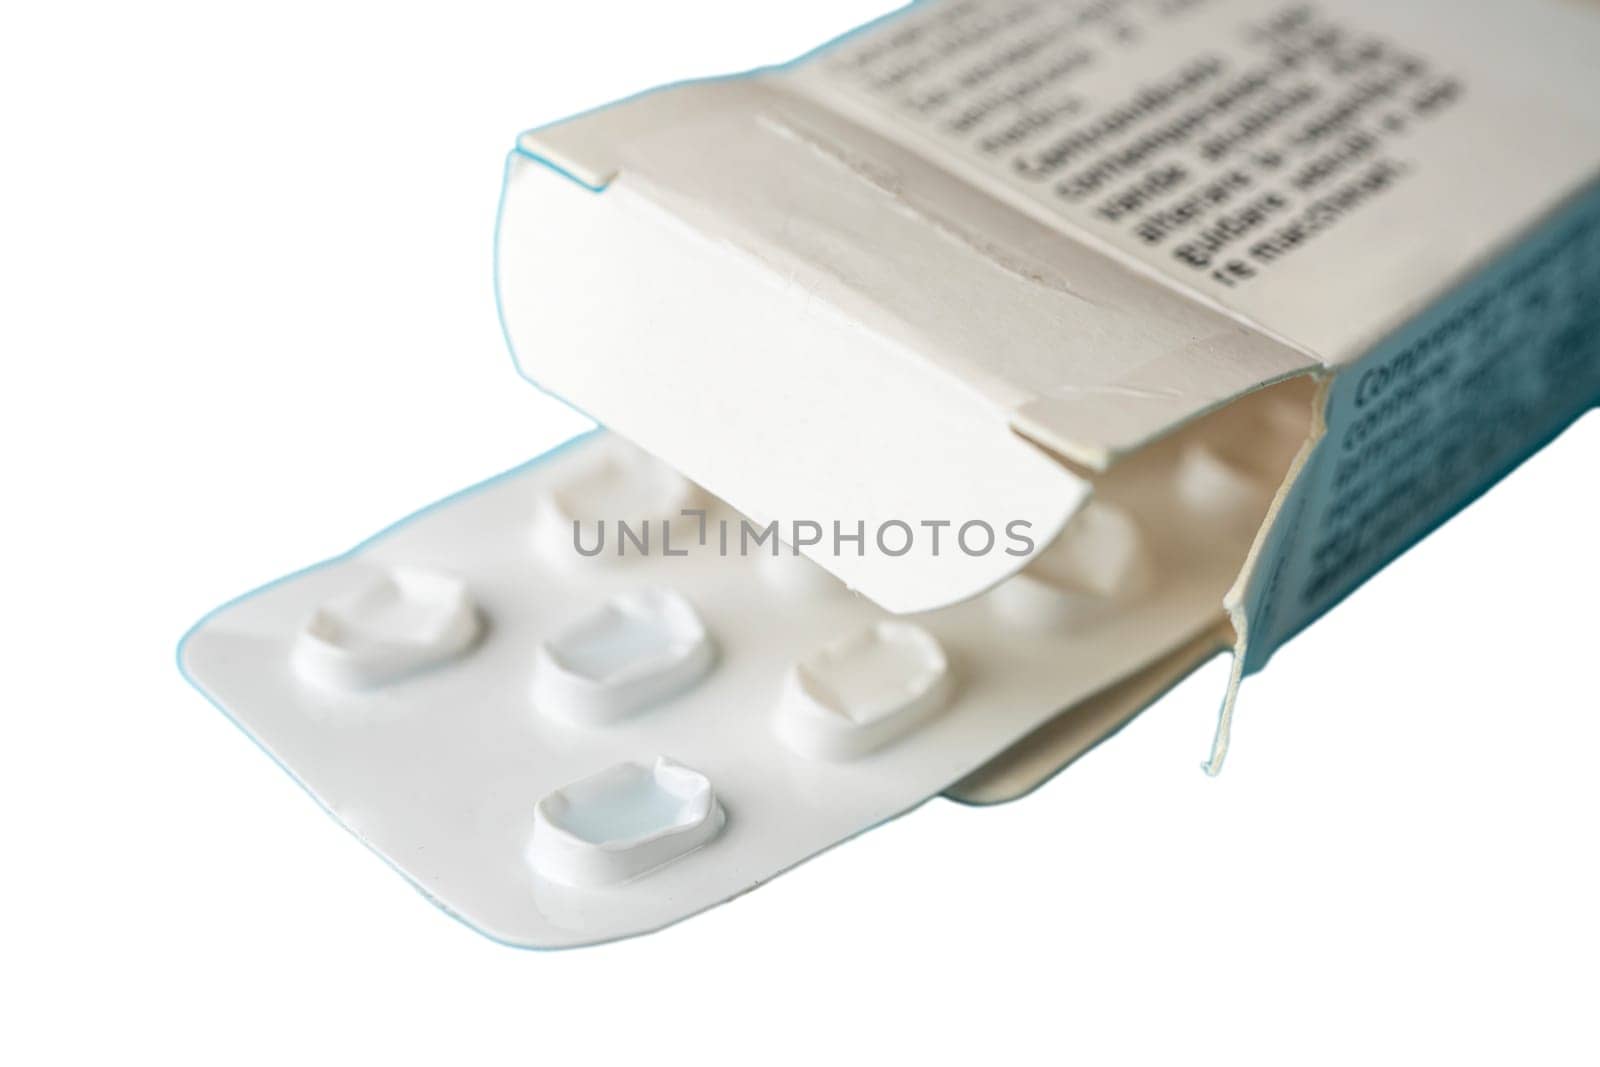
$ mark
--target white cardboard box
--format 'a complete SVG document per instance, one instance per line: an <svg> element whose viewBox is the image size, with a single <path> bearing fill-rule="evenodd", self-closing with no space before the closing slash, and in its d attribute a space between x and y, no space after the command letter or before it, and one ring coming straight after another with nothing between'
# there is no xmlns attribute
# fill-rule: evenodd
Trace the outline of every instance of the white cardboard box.
<svg viewBox="0 0 1600 1067"><path fill-rule="evenodd" d="M935 0L906 8L783 68L663 89L523 135L509 161L498 243L498 293L507 334L525 375L632 439L755 519L876 527L887 521L1027 522L1041 549L1142 450L1180 428L1204 440L1212 415L1261 390L1278 390L1255 444L1232 424L1218 444L1226 466L1261 467L1289 433L1299 454L1268 472L1280 488L1216 613L1239 653L1211 768L1221 766L1233 691L1280 645L1600 399L1600 13L1563 0L1352 0L1337 6L1244 0L1038 1ZM897 613L932 609L981 594L1028 564L1028 555L878 551L869 538L864 552L825 541L805 551L859 591ZM1198 633L1189 646L1141 649L1147 675L1126 675L1118 723L1210 648ZM1192 491L1226 493L1225 481L1196 470Z"/></svg>

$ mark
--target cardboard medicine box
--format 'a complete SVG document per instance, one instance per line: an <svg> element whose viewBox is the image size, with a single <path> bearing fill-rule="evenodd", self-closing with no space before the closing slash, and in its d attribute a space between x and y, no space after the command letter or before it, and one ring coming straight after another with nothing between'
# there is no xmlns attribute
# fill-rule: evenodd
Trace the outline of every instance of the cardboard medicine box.
<svg viewBox="0 0 1600 1067"><path fill-rule="evenodd" d="M1050 544L1098 499L1134 496L1141 522L1185 527L1210 505L1244 536L1196 535L1199 552L1230 553L1235 580L1184 642L1128 647L1075 727L970 782L971 799L996 799L1023 789L1115 727L1224 641L1238 657L1210 768L1220 767L1237 678L1263 666L1275 649L1597 402L1600 382L1600 10L1565 0L1284 3L1273 0L936 0L912 5L781 68L661 89L523 135L509 161L498 235L498 292L506 331L523 372L754 518L837 528L1025 523L1029 553L941 551L922 536L902 552L826 537L797 547L890 612L922 612L980 595L1043 563Z"/></svg>

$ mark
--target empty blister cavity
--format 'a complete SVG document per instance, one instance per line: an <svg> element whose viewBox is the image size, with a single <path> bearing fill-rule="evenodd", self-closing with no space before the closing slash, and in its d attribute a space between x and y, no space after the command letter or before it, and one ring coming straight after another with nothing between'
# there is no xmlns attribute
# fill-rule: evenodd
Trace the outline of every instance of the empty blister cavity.
<svg viewBox="0 0 1600 1067"><path fill-rule="evenodd" d="M534 702L542 712L573 721L596 723L611 722L669 698L693 684L710 669L715 657L714 643L695 609L680 595L668 589L652 588L615 595L597 610L540 644L535 663Z"/></svg>
<svg viewBox="0 0 1600 1067"><path fill-rule="evenodd" d="M951 681L947 657L937 640L923 628L904 622L883 621L825 647L794 665L786 677L778 711L778 733L790 748L805 756L826 759L850 759L887 746L939 712L948 701Z"/></svg>
<svg viewBox="0 0 1600 1067"><path fill-rule="evenodd" d="M993 590L988 599L997 614L1011 622L1031 626L1051 626L1066 623L1108 601L1127 599L1149 585L1152 563L1139 524L1124 509L1104 501L1092 501L1081 510L1053 544L1046 548L1023 572Z"/></svg>
<svg viewBox="0 0 1600 1067"><path fill-rule="evenodd" d="M612 885L637 878L702 847L720 832L726 817L707 776L661 756L652 764L624 762L545 795L536 805L529 857L536 872L549 880L580 887Z"/></svg>
<svg viewBox="0 0 1600 1067"><path fill-rule="evenodd" d="M537 499L534 529L538 549L549 559L562 563L615 563L652 555L677 555L699 544L703 533L698 515L685 513L705 504L696 486L673 469L621 439L609 437L571 466L560 480L544 489Z"/></svg>
<svg viewBox="0 0 1600 1067"><path fill-rule="evenodd" d="M449 576L418 568L396 567L374 576L365 584L316 608L299 633L293 649L294 668L306 679L333 687L357 689L382 685L448 661L463 653L477 637L481 625L476 607L463 582Z"/></svg>

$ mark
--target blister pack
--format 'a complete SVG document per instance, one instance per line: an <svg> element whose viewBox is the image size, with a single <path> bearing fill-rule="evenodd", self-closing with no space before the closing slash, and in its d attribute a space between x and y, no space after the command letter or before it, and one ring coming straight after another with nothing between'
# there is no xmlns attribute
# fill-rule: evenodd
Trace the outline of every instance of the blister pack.
<svg viewBox="0 0 1600 1067"><path fill-rule="evenodd" d="M186 673L342 823L446 910L499 941L534 947L567 947L647 932L749 890L799 862L927 800L1073 706L1215 628L1219 603L1274 483L1205 444L1178 440L1143 457L1144 475L1106 486L1025 572L976 600L916 616L892 617L761 528L614 435L600 431L408 519L348 555L289 577L219 609L196 627L180 650ZM1172 498L1195 502L1181 516L1165 510ZM1219 538L1239 552L1213 552Z"/></svg>

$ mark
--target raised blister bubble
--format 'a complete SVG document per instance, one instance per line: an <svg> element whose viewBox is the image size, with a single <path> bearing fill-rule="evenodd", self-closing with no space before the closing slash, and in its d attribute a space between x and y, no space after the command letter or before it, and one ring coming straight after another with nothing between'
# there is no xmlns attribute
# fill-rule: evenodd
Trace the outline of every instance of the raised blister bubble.
<svg viewBox="0 0 1600 1067"><path fill-rule="evenodd" d="M296 671L311 681L342 688L364 688L387 683L459 656L476 639L482 622L465 585L456 578L419 568L396 567L376 575L353 591L320 605L302 627L291 654Z"/></svg>
<svg viewBox="0 0 1600 1067"><path fill-rule="evenodd" d="M823 597L844 591L845 585L825 569L786 544L780 543L776 554L760 553L759 564L762 578L774 588L788 595L807 598Z"/></svg>
<svg viewBox="0 0 1600 1067"><path fill-rule="evenodd" d="M597 447L569 458L559 475L541 492L536 505L534 535L537 547L546 558L562 563L618 563L650 556L677 555L698 545L703 532L701 516L683 513L706 507L705 499L695 485L668 466L621 439L608 437Z"/></svg>
<svg viewBox="0 0 1600 1067"><path fill-rule="evenodd" d="M705 845L720 832L726 817L707 776L661 756L652 763L623 762L545 795L535 807L529 858L536 872L549 880L581 887L611 885L637 878Z"/></svg>
<svg viewBox="0 0 1600 1067"><path fill-rule="evenodd" d="M615 595L600 608L540 644L536 655L534 701L541 712L578 722L601 723L613 721L673 696L703 676L714 662L715 650L708 631L690 603L671 589L651 588Z"/></svg>
<svg viewBox="0 0 1600 1067"><path fill-rule="evenodd" d="M1143 536L1136 521L1122 508L1103 500L1092 500L1079 511L1059 537L1030 564L1029 571L1057 585L1104 598L1123 596L1141 589L1149 576L1149 560Z"/></svg>
<svg viewBox="0 0 1600 1067"><path fill-rule="evenodd" d="M1147 587L1151 574L1151 562L1143 535L1136 521L1119 506L1094 499L1081 509L1054 543L1045 548L1026 570L997 587L987 598L992 609L1011 622L1034 627L1067 623L1087 612L1097 611L1106 601L1125 600Z"/></svg>
<svg viewBox="0 0 1600 1067"><path fill-rule="evenodd" d="M1182 501L1193 513L1241 526L1258 524L1274 487L1243 463L1232 461L1213 448L1203 445L1192 445L1184 450L1178 462L1176 474L1178 492Z"/></svg>
<svg viewBox="0 0 1600 1067"><path fill-rule="evenodd" d="M1033 629L1053 628L1069 624L1102 602L1074 590L1065 589L1025 571L1003 582L986 595L985 600L992 611L1008 623Z"/></svg>
<svg viewBox="0 0 1600 1067"><path fill-rule="evenodd" d="M948 660L937 640L923 628L905 622L883 621L831 644L795 664L786 677L777 715L778 734L795 751L814 758L846 759L869 753L898 739L941 710L948 701L951 684Z"/></svg>

